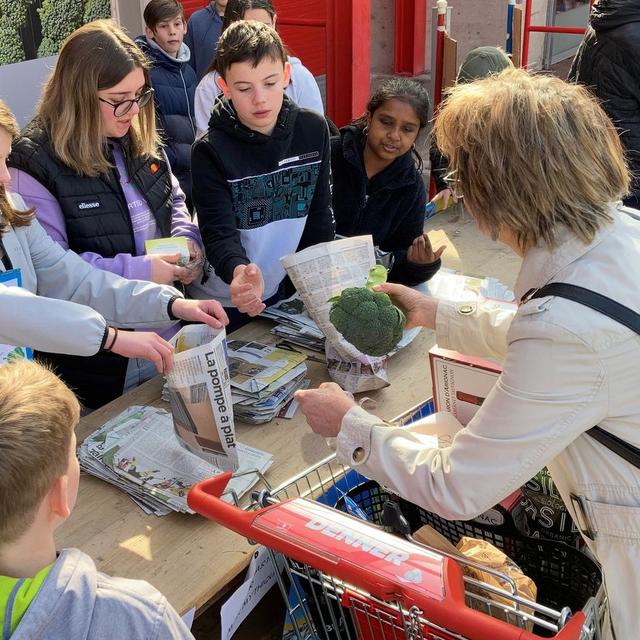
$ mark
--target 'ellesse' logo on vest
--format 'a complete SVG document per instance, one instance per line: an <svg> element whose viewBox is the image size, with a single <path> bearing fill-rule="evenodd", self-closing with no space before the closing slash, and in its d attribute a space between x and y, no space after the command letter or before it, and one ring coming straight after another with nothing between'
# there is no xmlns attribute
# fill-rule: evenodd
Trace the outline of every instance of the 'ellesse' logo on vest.
<svg viewBox="0 0 640 640"><path fill-rule="evenodd" d="M101 207L101 203L99 199L93 200L86 200L75 202L79 210L88 210L97 209Z"/></svg>

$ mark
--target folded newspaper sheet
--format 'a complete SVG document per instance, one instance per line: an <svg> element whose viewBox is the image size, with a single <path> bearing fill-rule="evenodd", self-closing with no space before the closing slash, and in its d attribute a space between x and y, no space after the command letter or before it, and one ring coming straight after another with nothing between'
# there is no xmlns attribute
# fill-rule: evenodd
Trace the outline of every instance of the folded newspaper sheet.
<svg viewBox="0 0 640 640"><path fill-rule="evenodd" d="M252 424L259 424L272 420L292 398L295 391L304 385L307 371L305 362L306 356L300 352L282 349L269 345L232 339L227 345L234 414L239 419Z"/></svg>
<svg viewBox="0 0 640 640"><path fill-rule="evenodd" d="M171 372L166 375L167 385L176 434L185 448L210 463L227 471L235 471L238 466L229 370L226 355L226 335L224 329L215 330L205 325L187 325L171 340L175 347L174 366Z"/></svg>
<svg viewBox="0 0 640 640"><path fill-rule="evenodd" d="M222 470L186 450L179 441L173 427L171 415L158 407L132 406L100 427L81 444L79 454L81 468L88 473L98 477L122 489L146 512L160 516L173 512L195 513L187 506L187 493L191 486L197 482L219 474ZM225 500L232 501L234 492L238 499L249 490L259 479L259 473L264 473L272 463L272 455L237 442L239 468L229 485Z"/></svg>
<svg viewBox="0 0 640 640"><path fill-rule="evenodd" d="M297 292L289 298L280 301L264 310L261 315L278 323L270 332L278 336L289 342L315 351L324 352L325 336L309 315L302 300Z"/></svg>
<svg viewBox="0 0 640 640"><path fill-rule="evenodd" d="M263 395L277 382L279 387L284 381L283 377L291 378L297 367L304 364L306 356L300 352L286 350L256 342L249 342L238 340L232 340L227 343L231 384L234 389L251 394Z"/></svg>
<svg viewBox="0 0 640 640"><path fill-rule="evenodd" d="M309 314L326 337L326 356L329 375L344 389L353 393L376 389L389 385L386 370L387 357L371 357L363 354L344 339L329 320L330 298L340 294L344 288L365 286L370 268L375 264L375 252L371 236L358 236L315 245L297 253L283 257L281 261Z"/></svg>

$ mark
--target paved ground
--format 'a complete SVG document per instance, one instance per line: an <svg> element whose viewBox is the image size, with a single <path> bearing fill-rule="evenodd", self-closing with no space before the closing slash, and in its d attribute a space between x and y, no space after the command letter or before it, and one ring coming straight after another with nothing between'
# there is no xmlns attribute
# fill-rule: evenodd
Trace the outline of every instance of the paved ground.
<svg viewBox="0 0 640 640"><path fill-rule="evenodd" d="M520 260L510 249L480 234L472 218L459 204L428 220L425 229L430 235L434 249L441 245L440 239L445 237L447 248L442 258L444 266L470 275L494 276L512 289L519 270Z"/></svg>

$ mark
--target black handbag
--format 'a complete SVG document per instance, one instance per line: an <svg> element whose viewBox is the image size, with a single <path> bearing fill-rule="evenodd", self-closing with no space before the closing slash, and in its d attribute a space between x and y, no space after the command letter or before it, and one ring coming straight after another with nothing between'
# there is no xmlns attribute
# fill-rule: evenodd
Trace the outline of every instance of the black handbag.
<svg viewBox="0 0 640 640"><path fill-rule="evenodd" d="M597 311L622 324L640 335L640 315L632 310L609 298L585 288L575 285L554 282L526 294L523 299L527 301L531 299L552 296L564 298L578 303ZM597 425L585 432L590 436L640 470L640 449L605 430Z"/></svg>

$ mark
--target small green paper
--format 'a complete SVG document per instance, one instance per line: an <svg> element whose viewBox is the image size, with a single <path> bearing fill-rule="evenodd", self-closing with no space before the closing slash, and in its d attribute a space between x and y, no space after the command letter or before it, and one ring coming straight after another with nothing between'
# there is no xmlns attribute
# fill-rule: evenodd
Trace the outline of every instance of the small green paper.
<svg viewBox="0 0 640 640"><path fill-rule="evenodd" d="M145 241L145 251L147 255L155 255L159 254L172 255L178 253L181 255L179 262L181 264L185 264L189 262L190 256L188 241L186 237L170 237L168 238L153 239Z"/></svg>

